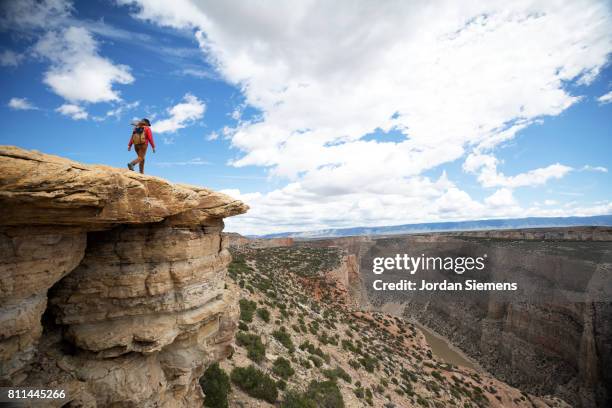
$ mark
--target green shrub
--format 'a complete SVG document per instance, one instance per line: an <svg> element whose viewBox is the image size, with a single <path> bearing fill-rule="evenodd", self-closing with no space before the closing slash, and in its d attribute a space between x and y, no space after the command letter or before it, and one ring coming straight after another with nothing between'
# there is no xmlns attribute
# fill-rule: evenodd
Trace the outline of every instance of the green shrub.
<svg viewBox="0 0 612 408"><path fill-rule="evenodd" d="M378 362L376 358L368 356L359 359L359 361L364 368L369 372L373 372L376 367L377 369L378 363Z"/></svg>
<svg viewBox="0 0 612 408"><path fill-rule="evenodd" d="M272 378L252 365L248 367L237 367L233 369L230 376L232 382L249 395L255 398L264 400L270 403L275 403L278 393L276 383Z"/></svg>
<svg viewBox="0 0 612 408"><path fill-rule="evenodd" d="M334 369L331 369L323 370L323 375L329 379L333 381L335 381L339 378L350 384L352 380L350 376L342 367L339 366Z"/></svg>
<svg viewBox="0 0 612 408"><path fill-rule="evenodd" d="M305 392L301 393L295 390L289 390L285 395L285 399L281 404L281 408L344 408L344 402L341 394L335 382L329 381L320 382L312 381Z"/></svg>
<svg viewBox="0 0 612 408"><path fill-rule="evenodd" d="M295 390L289 390L285 395L285 400L281 404L280 408L317 408L317 406L305 393L301 393Z"/></svg>
<svg viewBox="0 0 612 408"><path fill-rule="evenodd" d="M287 379L292 376L295 372L293 368L291 367L291 363L286 359L282 357L278 357L274 362L272 370L275 374L284 379Z"/></svg>
<svg viewBox="0 0 612 408"><path fill-rule="evenodd" d="M318 357L314 355L311 355L308 357L318 369L319 368L323 365L323 360Z"/></svg>
<svg viewBox="0 0 612 408"><path fill-rule="evenodd" d="M291 337L289 333L284 330L284 328L279 329L281 330L276 330L272 332L272 336L284 346L291 353L295 351L295 348L291 339Z"/></svg>
<svg viewBox="0 0 612 408"><path fill-rule="evenodd" d="M241 332L236 333L236 343L240 346L246 347L247 353L247 357L255 362L261 362L265 355L265 347L263 344L259 335L252 334Z"/></svg>
<svg viewBox="0 0 612 408"><path fill-rule="evenodd" d="M344 407L344 401L336 383L332 381L325 381L321 382L313 381L309 385L306 394L310 399L317 402L317 407L324 408L340 408Z"/></svg>
<svg viewBox="0 0 612 408"><path fill-rule="evenodd" d="M250 330L249 329L248 325L242 321L240 321L238 325L239 330L246 331Z"/></svg>
<svg viewBox="0 0 612 408"><path fill-rule="evenodd" d="M256 311L257 315L266 323L269 323L270 319L270 313L267 309L263 308L258 308Z"/></svg>
<svg viewBox="0 0 612 408"><path fill-rule="evenodd" d="M252 323L253 315L257 307L256 303L252 301L245 299L240 299L239 303L240 309L240 320L250 323L251 321Z"/></svg>
<svg viewBox="0 0 612 408"><path fill-rule="evenodd" d="M228 408L228 403L227 397L231 388L229 378L225 371L219 367L218 363L214 363L208 367L199 381L201 387L205 395L204 406L206 407L219 408Z"/></svg>

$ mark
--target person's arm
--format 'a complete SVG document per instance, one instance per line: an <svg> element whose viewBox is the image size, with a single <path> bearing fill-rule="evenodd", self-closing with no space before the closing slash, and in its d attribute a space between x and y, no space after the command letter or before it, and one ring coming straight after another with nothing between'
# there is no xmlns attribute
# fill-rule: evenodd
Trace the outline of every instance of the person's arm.
<svg viewBox="0 0 612 408"><path fill-rule="evenodd" d="M151 145L153 150L154 153L155 151L155 144L153 138L151 129L148 127L145 128L146 136L146 137Z"/></svg>
<svg viewBox="0 0 612 408"><path fill-rule="evenodd" d="M133 143L133 133L132 133L129 140L128 147L128 151L132 149L131 148Z"/></svg>

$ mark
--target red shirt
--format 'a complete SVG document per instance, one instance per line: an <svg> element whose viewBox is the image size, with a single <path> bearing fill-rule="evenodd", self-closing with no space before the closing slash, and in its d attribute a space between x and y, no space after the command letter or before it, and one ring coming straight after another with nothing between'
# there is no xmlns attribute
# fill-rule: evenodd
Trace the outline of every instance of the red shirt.
<svg viewBox="0 0 612 408"><path fill-rule="evenodd" d="M155 145L150 127L146 126L144 126L145 136L145 145L151 144L154 149L155 149ZM129 139L128 147L131 147L133 144L132 136L130 136L130 141Z"/></svg>

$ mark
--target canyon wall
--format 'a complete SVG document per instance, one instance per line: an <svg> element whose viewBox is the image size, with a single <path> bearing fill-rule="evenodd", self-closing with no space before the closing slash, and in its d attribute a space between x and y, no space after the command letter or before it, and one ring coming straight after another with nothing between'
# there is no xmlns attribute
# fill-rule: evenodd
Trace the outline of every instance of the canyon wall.
<svg viewBox="0 0 612 408"><path fill-rule="evenodd" d="M375 310L396 309L443 335L497 377L524 390L539 395L554 394L579 407L602 407L611 405L612 391L612 227L572 227L433 233L379 237L350 237L304 241L299 244L316 247L337 246L357 257L364 292L362 304ZM483 272L471 271L459 276L451 271L421 271L414 275L401 271L386 271L381 276L372 273L372 258L378 256L392 256L405 253L412 256L468 257L487 256L487 267ZM374 291L372 285L377 278L391 283L406 280L440 282L455 282L473 279L483 282L518 282L521 294L496 292L475 294L458 292Z"/></svg>
<svg viewBox="0 0 612 408"><path fill-rule="evenodd" d="M360 271L372 307L380 308L387 304L404 304L404 313L446 337L498 378L537 395L554 394L579 407L597 407L610 406L612 390L612 229L604 227L580 227L569 229L550 229L428 234L373 238L360 246ZM452 271L422 270L413 275L403 271L385 271L381 276L372 273L372 258L380 256L392 256L398 253L414 256L449 257L486 257L486 268L482 271L469 271L460 276ZM519 291L513 292L483 292L473 293L453 291L375 291L371 285L378 278L390 283L410 278L420 285L421 280L432 282L463 282L469 278L484 282L518 282Z"/></svg>
<svg viewBox="0 0 612 408"><path fill-rule="evenodd" d="M68 394L66 400L50 402L50 406L115 406L156 407L201 406L203 396L197 380L209 363L228 356L237 318L237 289L224 280L230 258L227 239L222 236L223 218L247 212L248 206L223 194L202 188L172 184L158 178L104 166L89 166L61 158L8 146L0 146L0 385L64 389Z"/></svg>

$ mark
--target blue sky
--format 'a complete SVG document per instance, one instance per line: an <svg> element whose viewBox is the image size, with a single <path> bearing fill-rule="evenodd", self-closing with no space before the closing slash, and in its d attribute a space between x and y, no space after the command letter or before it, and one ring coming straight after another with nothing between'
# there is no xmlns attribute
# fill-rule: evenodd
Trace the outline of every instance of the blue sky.
<svg viewBox="0 0 612 408"><path fill-rule="evenodd" d="M29 0L3 2L0 20L1 121L0 143L65 156L78 161L124 167L134 154L127 151L131 118L150 117L158 150L148 155L146 172L169 180L220 189L246 201L252 208L249 214L228 220L228 229L251 234L324 228L505 217L612 214L612 154L612 13L609 2L584 0L564 5L548 1L523 3L479 2L458 9L455 2L440 2L433 6L391 3L383 7L373 2L247 4L181 0L177 2Z"/></svg>

